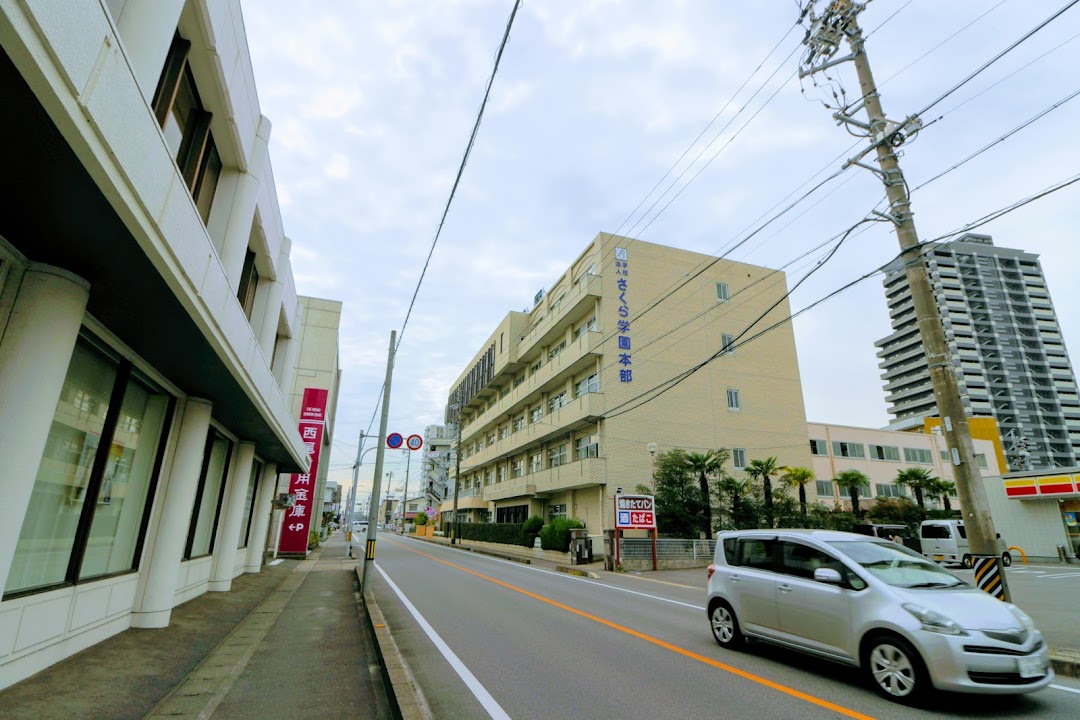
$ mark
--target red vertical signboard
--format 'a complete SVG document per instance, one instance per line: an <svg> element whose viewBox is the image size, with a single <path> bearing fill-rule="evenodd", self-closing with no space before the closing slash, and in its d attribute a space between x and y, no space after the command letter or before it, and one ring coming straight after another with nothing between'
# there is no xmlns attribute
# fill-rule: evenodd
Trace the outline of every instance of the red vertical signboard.
<svg viewBox="0 0 1080 720"><path fill-rule="evenodd" d="M310 459L310 471L306 474L294 474L290 476L289 493L295 495L295 503L286 509L279 544L279 551L283 553L307 553L308 539L316 506L321 504L315 496L315 487L324 428L328 389L305 388L300 416L299 431Z"/></svg>

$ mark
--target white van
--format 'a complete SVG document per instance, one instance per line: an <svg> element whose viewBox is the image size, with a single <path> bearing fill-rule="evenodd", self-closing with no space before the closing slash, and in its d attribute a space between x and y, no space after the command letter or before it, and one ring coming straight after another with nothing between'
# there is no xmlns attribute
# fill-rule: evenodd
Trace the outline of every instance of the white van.
<svg viewBox="0 0 1080 720"><path fill-rule="evenodd" d="M965 527L961 520L928 520L921 523L920 534L923 555L929 559L944 563L959 563L965 568L971 568L973 564ZM997 548L1004 566L1011 566L1012 558L1005 543L998 533Z"/></svg>
<svg viewBox="0 0 1080 720"><path fill-rule="evenodd" d="M920 537L922 545L922 554L926 557L937 562L959 564L966 568L973 566L965 528L961 520L928 520L921 523L920 532Z"/></svg>

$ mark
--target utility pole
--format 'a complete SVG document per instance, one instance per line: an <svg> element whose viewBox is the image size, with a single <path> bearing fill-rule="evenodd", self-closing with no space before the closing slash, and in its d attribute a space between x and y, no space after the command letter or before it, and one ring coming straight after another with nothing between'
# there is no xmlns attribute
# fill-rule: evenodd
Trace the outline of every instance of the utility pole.
<svg viewBox="0 0 1080 720"><path fill-rule="evenodd" d="M894 223L929 370L936 402L953 465L955 484L964 509L965 528L976 565L976 579L980 589L1009 601L1010 595L1005 576L1001 569L995 534L985 491L975 458L973 443L943 326L913 219L907 188L895 150L922 127L921 119L912 116L901 123L891 122L885 117L865 49L865 40L856 18L866 5L846 0L831 0L821 16L816 16L813 0L805 9L803 19L809 20L809 30L803 43L809 48L803 58L800 79L851 60L855 66L861 90L861 101L845 105L842 93L832 95L841 105L833 115L838 124L846 124L850 132L863 134L871 144L845 165L857 165L875 173L886 187L889 210L883 217ZM876 150L878 168L863 164L861 159ZM843 41L847 42L852 54L844 57L835 57ZM852 116L860 110L865 110L868 122L861 122Z"/></svg>
<svg viewBox="0 0 1080 720"><path fill-rule="evenodd" d="M364 562L360 580L361 592L366 591L366 577L370 566L374 560L378 521L377 515L373 520L372 514L377 512L379 499L387 429L396 340L396 331L391 331L383 393L382 408L373 480L372 499L369 506L368 525L368 531Z"/></svg>
<svg viewBox="0 0 1080 720"><path fill-rule="evenodd" d="M346 558L352 558L352 532L353 519L355 508L356 495L358 487L358 477L365 437L365 432L361 430L359 434L357 455L353 470L353 479L352 486L349 496L349 503L346 515Z"/></svg>
<svg viewBox="0 0 1080 720"><path fill-rule="evenodd" d="M406 519L408 494L409 470L411 462L411 450L405 449L407 463L406 468L404 492L402 501L403 505L402 510L402 534L404 534Z"/></svg>
<svg viewBox="0 0 1080 720"><path fill-rule="evenodd" d="M456 438L455 453L454 501L453 502L453 530L451 540L452 545L459 543L459 531L458 510L460 479L461 437L461 426L460 405L458 413L455 417Z"/></svg>

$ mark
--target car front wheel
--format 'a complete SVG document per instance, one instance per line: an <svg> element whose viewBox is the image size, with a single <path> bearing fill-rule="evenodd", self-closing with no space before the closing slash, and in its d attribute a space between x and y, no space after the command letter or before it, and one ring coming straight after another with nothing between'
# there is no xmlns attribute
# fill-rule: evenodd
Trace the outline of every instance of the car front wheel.
<svg viewBox="0 0 1080 720"><path fill-rule="evenodd" d="M864 664L868 679L878 693L891 700L906 704L915 703L928 693L931 685L927 671L918 653L907 641L893 635L879 635L868 642Z"/></svg>
<svg viewBox="0 0 1080 720"><path fill-rule="evenodd" d="M1012 555L1008 552L1004 552L1002 555L1002 564L1006 567L1010 567L1012 564Z"/></svg>
<svg viewBox="0 0 1080 720"><path fill-rule="evenodd" d="M728 603L719 599L712 604L710 612L710 624L714 638L720 646L729 649L737 649L743 644L744 638L739 628L739 624L734 612Z"/></svg>

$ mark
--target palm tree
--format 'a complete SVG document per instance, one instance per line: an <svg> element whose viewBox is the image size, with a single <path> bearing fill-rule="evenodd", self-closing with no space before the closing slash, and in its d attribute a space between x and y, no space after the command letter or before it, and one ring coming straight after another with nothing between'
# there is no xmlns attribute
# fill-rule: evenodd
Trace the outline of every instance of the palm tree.
<svg viewBox="0 0 1080 720"><path fill-rule="evenodd" d="M913 488L917 505L922 509L925 509L924 500L924 491L928 489L934 481L938 481L926 468L906 468L898 471L895 482L900 485Z"/></svg>
<svg viewBox="0 0 1080 720"><path fill-rule="evenodd" d="M731 510L732 526L735 530L739 528L739 509L741 497L749 491L749 481L745 480L740 480L731 476L724 476L720 482L720 490L731 498Z"/></svg>
<svg viewBox="0 0 1080 720"><path fill-rule="evenodd" d="M927 494L940 499L946 512L951 513L951 508L950 497L956 494L956 486L954 482L933 477L933 481L927 489Z"/></svg>
<svg viewBox="0 0 1080 720"><path fill-rule="evenodd" d="M869 476L857 470L847 470L841 472L834 478L834 482L841 488L847 489L852 503L852 512L857 518L859 515L859 489L869 483Z"/></svg>
<svg viewBox="0 0 1080 720"><path fill-rule="evenodd" d="M805 518L807 515L806 484L815 479L815 475L812 469L799 466L781 468L783 474L780 479L784 483L790 487L797 487L798 491L801 514Z"/></svg>
<svg viewBox="0 0 1080 720"><path fill-rule="evenodd" d="M721 460L713 450L705 453L691 453L687 455L687 465L697 476L702 497L703 511L703 519L705 539L712 539L712 520L711 501L709 483L709 477L719 470Z"/></svg>
<svg viewBox="0 0 1080 720"><path fill-rule="evenodd" d="M781 469L777 462L777 458L773 456L762 460L750 460L745 472L752 478L761 480L763 487L767 528L774 527L772 487L771 476L779 474Z"/></svg>

